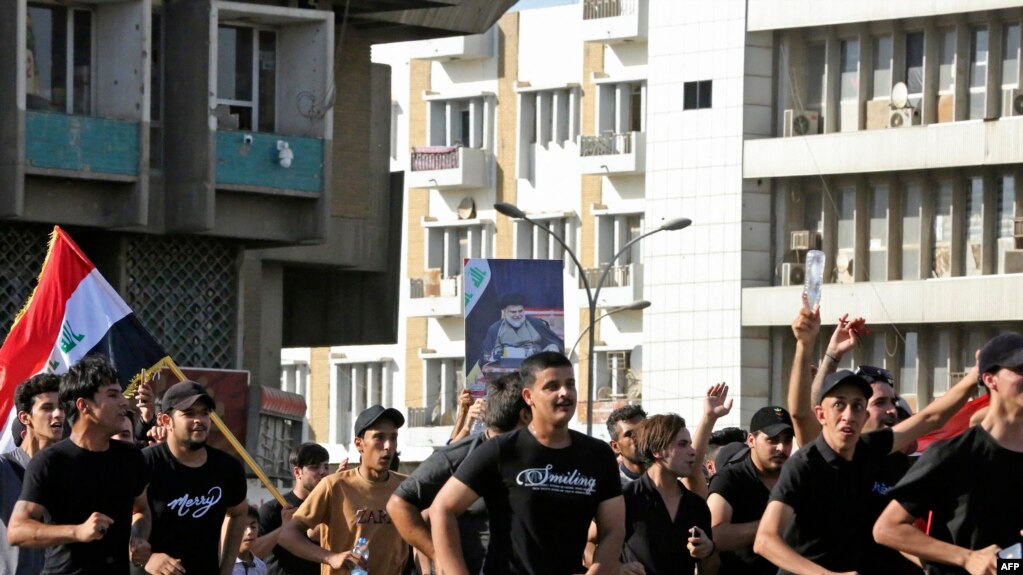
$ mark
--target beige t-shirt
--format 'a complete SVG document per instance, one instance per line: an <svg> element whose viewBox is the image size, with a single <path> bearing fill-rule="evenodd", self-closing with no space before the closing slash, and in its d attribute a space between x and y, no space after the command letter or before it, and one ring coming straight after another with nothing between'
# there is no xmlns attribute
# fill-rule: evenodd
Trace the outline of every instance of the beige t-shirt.
<svg viewBox="0 0 1023 575"><path fill-rule="evenodd" d="M332 552L351 551L359 537L366 537L370 554L369 565L367 571L373 575L400 575L409 548L397 532L386 510L387 501L406 476L390 471L387 481L376 483L366 480L356 468L331 475L321 481L299 507L293 517L308 526L325 525L321 532L321 546ZM321 565L321 575L343 575L347 570L333 569L326 565Z"/></svg>

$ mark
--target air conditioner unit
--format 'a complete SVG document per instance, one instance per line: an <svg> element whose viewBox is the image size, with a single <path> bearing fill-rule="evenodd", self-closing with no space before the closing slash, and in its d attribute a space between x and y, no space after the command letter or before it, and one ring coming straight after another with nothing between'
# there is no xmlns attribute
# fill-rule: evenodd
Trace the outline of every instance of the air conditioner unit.
<svg viewBox="0 0 1023 575"><path fill-rule="evenodd" d="M889 116L888 125L889 128L896 128L919 124L919 115L912 107L906 107L892 110Z"/></svg>
<svg viewBox="0 0 1023 575"><path fill-rule="evenodd" d="M819 249L820 241L820 233L816 231L806 230L792 231L790 237L790 250L808 250Z"/></svg>
<svg viewBox="0 0 1023 575"><path fill-rule="evenodd" d="M789 109L784 112L783 123L783 137L813 135L818 133L819 113L814 111L800 111Z"/></svg>
<svg viewBox="0 0 1023 575"><path fill-rule="evenodd" d="M783 263L781 267L781 285L786 286L800 286L805 284L805 266L801 263Z"/></svg>
<svg viewBox="0 0 1023 575"><path fill-rule="evenodd" d="M1023 93L1018 89L1007 89L1003 91L1002 108L1002 117L1019 116L1023 116Z"/></svg>

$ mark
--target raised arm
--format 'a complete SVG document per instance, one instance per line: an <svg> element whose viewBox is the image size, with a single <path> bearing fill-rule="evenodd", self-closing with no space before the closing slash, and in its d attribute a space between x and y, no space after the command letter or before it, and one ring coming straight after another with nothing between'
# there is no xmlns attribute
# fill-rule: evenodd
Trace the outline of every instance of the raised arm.
<svg viewBox="0 0 1023 575"><path fill-rule="evenodd" d="M456 477L452 477L441 489L430 508L429 515L432 528L432 542L435 554L435 566L438 572L447 575L468 575L468 570L464 560L458 527L457 519L479 496L475 491Z"/></svg>
<svg viewBox="0 0 1023 575"><path fill-rule="evenodd" d="M593 559L586 573L588 575L609 575L617 571L625 536L625 509L624 498L620 495L601 502L598 506L595 521L597 531L596 540L596 547L593 553Z"/></svg>
<svg viewBox="0 0 1023 575"><path fill-rule="evenodd" d="M909 418L899 423L893 427L894 438L892 452L901 451L922 436L941 427L960 409L965 405L972 395L976 388L978 379L977 365L975 364L960 381L943 395Z"/></svg>
<svg viewBox="0 0 1023 575"><path fill-rule="evenodd" d="M790 327L796 340L796 345L791 370L787 398L787 406L793 420L795 437L800 446L807 444L815 438L820 431L820 425L817 421L812 409L811 388L813 378L814 348L820 329L820 321L819 308L811 311L806 307L804 294L804 305ZM717 541L717 531L715 530L715 541Z"/></svg>
<svg viewBox="0 0 1023 575"><path fill-rule="evenodd" d="M730 412L734 400L727 399L728 387L724 382L715 384L709 388L704 399L704 409L703 418L693 434L693 446L695 450L695 462L688 477L683 478L683 482L688 489L705 499L708 495L708 488L706 475L702 463L706 456L707 447L716 421Z"/></svg>

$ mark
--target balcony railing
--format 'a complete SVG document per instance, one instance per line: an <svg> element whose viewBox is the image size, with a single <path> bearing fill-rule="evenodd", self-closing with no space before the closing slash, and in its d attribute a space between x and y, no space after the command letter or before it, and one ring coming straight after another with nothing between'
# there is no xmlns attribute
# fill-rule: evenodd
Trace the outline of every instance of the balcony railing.
<svg viewBox="0 0 1023 575"><path fill-rule="evenodd" d="M410 278L410 299L418 299L432 297L455 297L460 295L461 275L448 278L431 278L428 273L428 278Z"/></svg>
<svg viewBox="0 0 1023 575"><path fill-rule="evenodd" d="M609 272L604 284L603 288L622 287L626 287L631 285L631 265L620 265L618 266L613 266ZM585 268L585 277L592 289L595 288L603 272L603 268ZM578 284L581 289L585 286L581 277Z"/></svg>
<svg viewBox="0 0 1023 575"><path fill-rule="evenodd" d="M583 19L587 20L622 16L635 14L637 10L638 0L584 0L584 10Z"/></svg>
<svg viewBox="0 0 1023 575"><path fill-rule="evenodd" d="M429 171L436 170L455 169L459 167L457 147L446 147L435 146L431 147L414 147L411 156L411 171Z"/></svg>
<svg viewBox="0 0 1023 575"><path fill-rule="evenodd" d="M408 427L433 427L433 422L430 416L430 408L418 408L408 407Z"/></svg>
<svg viewBox="0 0 1023 575"><path fill-rule="evenodd" d="M580 154L582 157L626 154L632 153L632 133L610 133L598 136L585 136L581 137Z"/></svg>

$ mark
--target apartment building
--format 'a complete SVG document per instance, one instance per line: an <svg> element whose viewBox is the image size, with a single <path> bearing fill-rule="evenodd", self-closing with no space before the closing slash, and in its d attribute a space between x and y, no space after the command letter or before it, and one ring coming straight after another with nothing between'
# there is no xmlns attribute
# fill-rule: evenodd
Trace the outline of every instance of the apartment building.
<svg viewBox="0 0 1023 575"><path fill-rule="evenodd" d="M0 8L0 162L0 324L6 328L32 291L53 224L66 228L179 365L215 369L242 369L250 371L248 446L271 476L290 477L285 454L303 429L304 397L279 391L281 347L388 341L395 338L397 295L376 301L398 280L398 256L401 182L392 178L385 147L389 137L389 69L369 61L373 43L484 31L512 4L511 0L466 0L438 3L426 0L279 1L163 0L5 0ZM371 312L360 306L337 307L338 302L377 301Z"/></svg>
<svg viewBox="0 0 1023 575"><path fill-rule="evenodd" d="M392 169L406 172L398 339L393 345L291 350L289 362L325 372L330 409L321 425L337 443L350 441L343 424L372 400L388 400L409 413L408 448L414 458L446 439L464 371L460 262L467 257L563 259L567 348L589 324L579 275L595 280L602 265L614 264L597 310L602 315L639 299L651 302L645 310L617 312L598 321L595 349L576 347L581 406L575 424L584 427L588 353L596 356L595 429L615 402L640 400L649 412L675 411L699 420L702 394L712 382L727 381L738 404L724 425L744 425L759 406L784 401L793 342L788 326L798 311L806 251L822 248L828 260L822 303L825 342L839 314L866 316L875 333L846 363L879 365L894 371L900 392L921 407L940 394L969 366L975 347L999 331L1023 329L1015 291L1022 285L1019 175L1023 98L1019 93L1021 4L989 1L895 5L881 2L801 1L587 0L572 5L507 14L487 34L374 47L374 60L392 68ZM695 222L683 231L653 234L611 263L611 258L632 238L680 215ZM497 214L494 202L512 202L547 230ZM584 270L578 271L552 234L574 249Z"/></svg>

